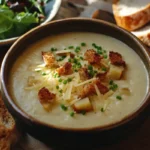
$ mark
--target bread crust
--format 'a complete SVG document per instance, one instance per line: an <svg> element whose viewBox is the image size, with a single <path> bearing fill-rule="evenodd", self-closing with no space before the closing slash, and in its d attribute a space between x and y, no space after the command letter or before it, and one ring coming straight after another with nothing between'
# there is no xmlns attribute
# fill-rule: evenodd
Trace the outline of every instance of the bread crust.
<svg viewBox="0 0 150 150"><path fill-rule="evenodd" d="M17 133L16 135L17 131L16 133L15 121L14 120L7 110L2 100L1 95L0 96L0 150L10 150L11 145L17 141Z"/></svg>
<svg viewBox="0 0 150 150"><path fill-rule="evenodd" d="M137 34L133 32L133 34L139 38L143 43L150 47L150 32L146 34L140 35L135 35Z"/></svg>
<svg viewBox="0 0 150 150"><path fill-rule="evenodd" d="M120 16L118 10L118 4L119 0L114 0L113 3L113 11L114 15L117 25L121 27L126 29L127 30L132 31L137 29L143 26L150 21L150 4L149 4L144 8L146 9L142 9L139 11L130 15L124 16Z"/></svg>

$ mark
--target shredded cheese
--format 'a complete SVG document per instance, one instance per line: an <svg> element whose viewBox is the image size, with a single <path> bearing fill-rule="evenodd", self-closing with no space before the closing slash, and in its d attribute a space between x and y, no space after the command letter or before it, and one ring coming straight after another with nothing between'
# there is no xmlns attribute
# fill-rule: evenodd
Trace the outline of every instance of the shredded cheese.
<svg viewBox="0 0 150 150"><path fill-rule="evenodd" d="M72 100L70 103L70 105L72 105L78 101L82 99L75 99L76 100Z"/></svg>
<svg viewBox="0 0 150 150"><path fill-rule="evenodd" d="M73 51L71 50L58 50L60 51L56 51L55 54L60 54L69 53Z"/></svg>
<svg viewBox="0 0 150 150"><path fill-rule="evenodd" d="M105 94L104 93L103 97L105 100L109 98L108 97L112 96L114 93L115 92L111 90L109 91Z"/></svg>
<svg viewBox="0 0 150 150"><path fill-rule="evenodd" d="M96 92L96 93L98 96L99 98L101 95L101 94L96 84L94 84L94 85Z"/></svg>
<svg viewBox="0 0 150 150"><path fill-rule="evenodd" d="M95 80L97 78L94 78L87 80L76 85L74 86L76 87L86 84Z"/></svg>
<svg viewBox="0 0 150 150"><path fill-rule="evenodd" d="M63 100L69 100L71 98L72 86L73 86L71 82L68 86L63 98L65 99Z"/></svg>

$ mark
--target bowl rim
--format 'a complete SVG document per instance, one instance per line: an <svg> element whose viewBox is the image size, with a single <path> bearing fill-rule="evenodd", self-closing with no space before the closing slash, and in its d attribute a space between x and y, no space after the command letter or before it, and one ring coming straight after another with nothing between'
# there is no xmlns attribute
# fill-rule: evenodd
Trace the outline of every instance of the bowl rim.
<svg viewBox="0 0 150 150"><path fill-rule="evenodd" d="M38 24L38 27L44 25L53 19L57 13L59 9L62 2L62 0L56 0L54 6L52 7L54 7L51 12L48 16L48 17L45 21L44 19L44 23L43 21L39 26ZM14 37L1 40L0 41L0 46L7 45L9 45L16 41L19 37L21 37L23 34L20 36ZM35 28L37 27L35 27L29 30L30 31L31 30ZM24 33L24 34L28 32L28 31Z"/></svg>
<svg viewBox="0 0 150 150"><path fill-rule="evenodd" d="M145 47L134 35L118 26L108 22L100 20L95 19L79 18L68 18L70 19L65 19L57 20L50 22L42 26L37 26L39 27L34 28L23 35L12 45L6 54L3 60L1 68L1 83L2 95L4 94L8 102L15 113L19 114L22 117L28 121L35 124L35 125L39 125L41 126L55 129L60 130L76 132L96 131L103 131L115 128L120 126L132 120L138 116L143 110L146 107L150 104L150 91L149 93L150 87L150 79L148 85L148 89L145 97L141 104L136 108L131 113L127 115L123 118L119 120L105 125L89 127L83 128L84 127L79 128L63 127L62 127L58 125L54 125L42 122L35 118L31 116L24 111L12 100L7 89L7 85L5 79L6 74L5 72L5 68L6 62L10 59L8 59L11 55L12 52L13 54L13 48L14 50L17 44L23 40L21 39L27 38L31 35L30 34L49 26L49 25L64 22L70 22L74 21L74 22L78 21L83 22L81 21L86 21L98 23L117 29L124 33L129 37L131 37L140 48L142 53L145 55L146 59L146 64L147 62L150 69L150 58L148 52L147 52Z"/></svg>

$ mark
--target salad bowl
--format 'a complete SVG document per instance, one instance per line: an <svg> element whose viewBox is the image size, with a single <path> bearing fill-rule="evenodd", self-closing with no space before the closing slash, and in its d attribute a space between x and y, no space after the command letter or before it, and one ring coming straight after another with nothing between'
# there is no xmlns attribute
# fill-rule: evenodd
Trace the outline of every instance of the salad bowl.
<svg viewBox="0 0 150 150"><path fill-rule="evenodd" d="M38 25L40 26L45 24L53 19L58 11L61 4L61 0L44 0L45 4L41 4L41 7L38 3L37 5L37 0L32 0L32 3L36 5L37 8L33 10L32 11L33 14L28 14L28 9L25 5L26 11L25 9L26 15L24 12L20 12L20 8L16 8L19 10L19 15L14 17L12 13L11 11L6 8L6 5L4 5L3 0L0 4L0 15L2 20L0 22L0 29L1 27L0 34L0 46L9 45L10 45L18 39L20 35L21 35L31 29ZM39 18L33 18L32 15L34 16L37 12L33 12L37 9L38 9L39 13L40 16L41 14L40 19L42 18L42 21L39 21L37 25L37 19ZM16 25L17 27L17 29L15 29L11 26L13 26L12 22L12 18L13 16L17 21L18 25ZM11 5L10 8L14 6L12 5L17 5L19 1L15 0L18 1ZM28 23L32 23L33 25L29 28L27 26ZM9 0L7 2L7 6L9 6ZM26 3L27 2L23 0L22 2ZM2 33L5 32L9 32L5 34ZM15 7L14 10L16 9ZM21 7L20 5L19 7ZM14 12L16 12L15 10ZM36 26L35 24L36 22ZM28 29L26 29L27 27ZM21 3L20 4L21 6Z"/></svg>

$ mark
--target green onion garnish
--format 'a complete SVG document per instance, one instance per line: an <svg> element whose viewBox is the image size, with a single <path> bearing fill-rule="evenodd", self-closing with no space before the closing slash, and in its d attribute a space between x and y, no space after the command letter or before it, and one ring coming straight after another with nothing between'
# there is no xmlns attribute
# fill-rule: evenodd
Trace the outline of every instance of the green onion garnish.
<svg viewBox="0 0 150 150"><path fill-rule="evenodd" d="M60 82L62 82L62 79L57 80Z"/></svg>
<svg viewBox="0 0 150 150"><path fill-rule="evenodd" d="M70 115L72 117L74 117L75 113L73 112L71 112Z"/></svg>
<svg viewBox="0 0 150 150"><path fill-rule="evenodd" d="M70 46L67 48L72 49L74 48L74 46Z"/></svg>
<svg viewBox="0 0 150 150"><path fill-rule="evenodd" d="M104 112L105 111L103 107L101 108L101 112Z"/></svg>
<svg viewBox="0 0 150 150"><path fill-rule="evenodd" d="M107 55L102 56L106 59L107 59Z"/></svg>
<svg viewBox="0 0 150 150"><path fill-rule="evenodd" d="M68 107L63 104L60 105L60 106L62 110L67 111L68 109Z"/></svg>
<svg viewBox="0 0 150 150"><path fill-rule="evenodd" d="M80 59L83 60L83 58L84 57L80 56Z"/></svg>
<svg viewBox="0 0 150 150"><path fill-rule="evenodd" d="M83 109L80 113L83 115L87 114L86 113L85 109L84 111Z"/></svg>
<svg viewBox="0 0 150 150"><path fill-rule="evenodd" d="M60 92L61 93L62 93L62 89L58 91Z"/></svg>
<svg viewBox="0 0 150 150"><path fill-rule="evenodd" d="M67 84L67 82L69 81L65 80L64 79L63 84Z"/></svg>
<svg viewBox="0 0 150 150"><path fill-rule="evenodd" d="M110 86L110 87L111 90L115 91L118 87L118 85L114 83Z"/></svg>
<svg viewBox="0 0 150 150"><path fill-rule="evenodd" d="M72 78L68 78L67 81L70 82L72 81Z"/></svg>
<svg viewBox="0 0 150 150"><path fill-rule="evenodd" d="M116 99L121 100L122 100L122 97L118 95L117 94Z"/></svg>
<svg viewBox="0 0 150 150"><path fill-rule="evenodd" d="M56 89L59 89L59 86L57 84Z"/></svg>
<svg viewBox="0 0 150 150"><path fill-rule="evenodd" d="M52 52L57 51L57 48L53 48L52 46L51 50Z"/></svg>
<svg viewBox="0 0 150 150"><path fill-rule="evenodd" d="M82 42L81 45L82 46L86 46L86 43Z"/></svg>
<svg viewBox="0 0 150 150"><path fill-rule="evenodd" d="M43 76L47 75L44 71L42 74Z"/></svg>
<svg viewBox="0 0 150 150"><path fill-rule="evenodd" d="M103 67L102 70L103 71L107 71L107 68Z"/></svg>
<svg viewBox="0 0 150 150"><path fill-rule="evenodd" d="M93 66L91 65L89 65L88 68L88 70L93 70Z"/></svg>
<svg viewBox="0 0 150 150"><path fill-rule="evenodd" d="M75 50L76 53L80 52L80 50L81 50L79 46L77 46Z"/></svg>

